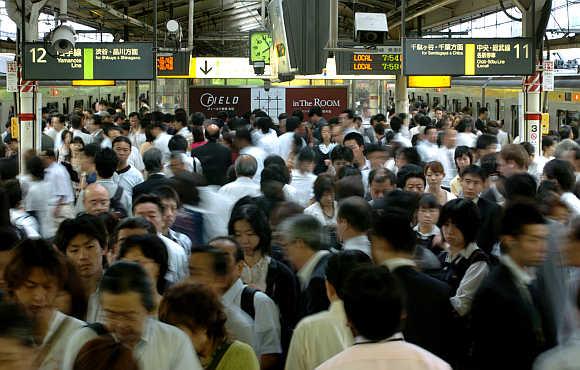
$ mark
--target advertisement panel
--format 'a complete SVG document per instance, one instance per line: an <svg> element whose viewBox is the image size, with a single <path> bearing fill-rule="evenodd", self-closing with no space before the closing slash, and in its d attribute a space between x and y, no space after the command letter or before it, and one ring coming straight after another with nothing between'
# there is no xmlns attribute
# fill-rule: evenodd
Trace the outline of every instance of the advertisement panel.
<svg viewBox="0 0 580 370"><path fill-rule="evenodd" d="M219 112L224 111L230 111L240 115L251 110L251 89L247 88L216 88L194 87L190 89L190 109L191 113L196 112L202 112L209 118L216 117Z"/></svg>
<svg viewBox="0 0 580 370"><path fill-rule="evenodd" d="M310 108L317 106L321 106L324 117L327 119L338 116L344 110L348 108L348 91L347 87L333 87L331 88L290 88L286 89L286 112L290 113L295 110L299 110L303 111L306 117Z"/></svg>

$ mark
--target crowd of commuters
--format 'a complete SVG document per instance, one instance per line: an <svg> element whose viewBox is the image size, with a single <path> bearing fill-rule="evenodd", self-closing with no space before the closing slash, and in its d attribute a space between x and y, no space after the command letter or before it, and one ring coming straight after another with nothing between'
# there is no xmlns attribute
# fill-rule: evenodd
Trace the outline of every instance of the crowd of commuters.
<svg viewBox="0 0 580 370"><path fill-rule="evenodd" d="M93 111L76 111L67 117L57 114L45 117L42 152L24 152L25 168L14 170L18 147L10 136L0 148L0 354L0 369L28 370L138 369L142 370L375 369L572 369L580 364L580 198L580 149L577 126L567 126L542 138L539 157L531 144L512 139L482 108L475 119L467 111L454 113L420 104L403 113L377 114L365 123L350 110L326 119L320 107L281 115L275 121L260 109L240 116L225 112L212 119L178 109L172 114L143 111L127 115L100 102Z"/></svg>

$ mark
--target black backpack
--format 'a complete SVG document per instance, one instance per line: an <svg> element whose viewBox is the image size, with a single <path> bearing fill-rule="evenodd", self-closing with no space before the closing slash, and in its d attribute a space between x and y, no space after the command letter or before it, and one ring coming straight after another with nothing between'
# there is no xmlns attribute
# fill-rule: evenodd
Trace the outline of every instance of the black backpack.
<svg viewBox="0 0 580 370"><path fill-rule="evenodd" d="M122 205L121 201L124 190L121 186L118 186L116 191L112 198L110 198L110 210L118 219L122 219L128 217L128 215L127 211L123 205Z"/></svg>

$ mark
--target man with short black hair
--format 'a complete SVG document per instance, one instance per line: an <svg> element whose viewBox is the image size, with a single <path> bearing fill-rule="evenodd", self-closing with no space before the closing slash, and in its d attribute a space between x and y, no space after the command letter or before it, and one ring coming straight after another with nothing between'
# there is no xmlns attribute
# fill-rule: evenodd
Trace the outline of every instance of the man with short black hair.
<svg viewBox="0 0 580 370"><path fill-rule="evenodd" d="M176 156L180 156L180 160L184 165L184 170L192 173L203 174L201 162L196 158L191 156L191 155L188 151L188 144L187 140L184 136L177 134L172 137L169 141L168 146L171 152L170 161L165 163L164 167L164 171L169 178L175 175L171 169L172 161Z"/></svg>
<svg viewBox="0 0 580 370"><path fill-rule="evenodd" d="M88 326L79 330L71 337L66 350L63 366L58 368L65 370L72 370L76 358L81 348L89 341L97 337L103 331L112 333L120 343L132 349L134 357L138 362L141 370L202 370L201 365L190 340L186 334L177 328L160 322L152 317L154 306L153 287L149 277L145 270L138 264L130 262L117 262L107 269L99 286L100 300L104 313L104 317L101 325Z"/></svg>
<svg viewBox="0 0 580 370"><path fill-rule="evenodd" d="M355 345L346 349L322 364L316 369L323 370L349 370L354 368L367 370L382 369L407 370L411 369L450 370L450 366L438 357L415 345L406 342L401 333L401 321L405 307L404 292L397 279L385 266L364 266L358 268L351 273L345 284L344 291L344 305L347 318L355 336Z"/></svg>
<svg viewBox="0 0 580 370"><path fill-rule="evenodd" d="M116 154L119 160L116 170L116 172L119 178L118 183L127 193L130 198L132 197L133 188L144 181L143 176L140 171L128 163L131 153L133 147L129 138L123 136L119 136L113 140L112 147Z"/></svg>
<svg viewBox="0 0 580 370"><path fill-rule="evenodd" d="M313 106L309 111L308 115L309 119L312 124L314 128L318 128L328 123L324 117L323 118L323 113L321 107L319 106Z"/></svg>
<svg viewBox="0 0 580 370"><path fill-rule="evenodd" d="M165 185L171 185L171 181L163 172L163 154L158 148L151 148L143 154L143 160L147 174L147 179L133 188L132 197L135 200L139 195L152 193L157 187Z"/></svg>
<svg viewBox="0 0 580 370"><path fill-rule="evenodd" d="M188 276L187 263L187 255L184 249L177 243L166 237L162 234L164 222L163 221L164 208L161 199L156 195L152 195L144 194L135 199L133 206L133 211L136 216L143 217L154 225L158 236L164 243L167 247L168 259L168 271L165 279L172 283L176 283L183 280Z"/></svg>
<svg viewBox="0 0 580 370"><path fill-rule="evenodd" d="M73 134L73 138L75 137L79 137L83 140L84 146L93 142L93 138L90 134L83 132L83 121L81 117L80 116L76 114L72 114L70 117L70 121L72 129Z"/></svg>
<svg viewBox="0 0 580 370"><path fill-rule="evenodd" d="M416 237L411 225L412 213L391 205L385 207L377 208L374 212L370 237L372 248L372 254L375 262L386 266L400 281L405 290L406 310L407 317L406 324L403 330L406 340L430 351L443 358L450 360L453 345L449 342L452 336L447 334L452 323L451 308L449 301L450 289L448 285L418 270L414 257L416 246Z"/></svg>
<svg viewBox="0 0 580 370"><path fill-rule="evenodd" d="M426 163L438 160L439 151L439 147L437 143L438 136L438 132L437 128L433 125L427 125L424 130L424 139L417 146L417 150L421 157L421 160Z"/></svg>
<svg viewBox="0 0 580 370"><path fill-rule="evenodd" d="M85 214L73 219L65 220L60 226L54 241L54 245L73 262L76 267L80 277L83 290L88 303L85 319L88 323L96 322L102 314L101 308L99 304L98 286L103 274L103 260L108 248L108 236L105 226L100 218L89 214Z"/></svg>
<svg viewBox="0 0 580 370"><path fill-rule="evenodd" d="M366 199L372 203L376 200L384 197L385 193L395 190L397 185L397 179L395 174L391 171L385 168L375 169L369 172L369 183L368 196Z"/></svg>
<svg viewBox="0 0 580 370"><path fill-rule="evenodd" d="M96 183L101 185L107 189L111 202L112 212L119 212L119 217L126 217L131 215L132 203L131 198L124 188L113 181L113 176L118 166L119 160L115 152L111 149L107 148L103 148L95 155L95 165L97 172L97 179ZM77 200L77 207L76 205L77 214L85 211L84 204L84 196L85 191L81 191Z"/></svg>
<svg viewBox="0 0 580 370"><path fill-rule="evenodd" d="M305 144L303 137L305 134L305 128L303 123L298 117L294 116L289 116L286 121L286 132L279 137L280 156L286 161L288 160L293 146L295 136L298 136L303 144Z"/></svg>
<svg viewBox="0 0 580 370"><path fill-rule="evenodd" d="M314 368L343 350L351 346L355 341L352 332L348 326L342 298L344 294L344 284L350 273L357 267L371 262L370 258L361 251L352 250L340 252L330 257L326 270L326 292L331 303L329 309L304 318L296 327L293 334L285 366L286 370L309 370Z"/></svg>
<svg viewBox="0 0 580 370"><path fill-rule="evenodd" d="M497 204L481 196L484 187L487 180L487 176L484 170L480 167L476 165L468 165L461 173L461 183L463 191L463 198L474 202L478 207L481 218L481 222L476 242L480 248L489 254L494 254L499 255L499 247L495 245L499 240L498 232L501 209Z"/></svg>
<svg viewBox="0 0 580 370"><path fill-rule="evenodd" d="M546 255L546 240L548 236L548 227L544 218L534 203L515 203L507 207L503 215L501 235L504 253L500 258L500 265L487 276L476 293L472 307L472 326L474 342L473 351L473 363L476 369L489 369L497 366L499 360L503 369L530 369L536 357L555 344L555 331L547 315L546 309L534 285L534 277L530 269L543 263Z"/></svg>
<svg viewBox="0 0 580 370"><path fill-rule="evenodd" d="M371 219L371 207L365 200L359 197L349 197L340 201L338 206L337 217L337 235L343 246L343 250L359 250L370 256L371 254L370 242L367 236L367 232L370 227Z"/></svg>
<svg viewBox="0 0 580 370"><path fill-rule="evenodd" d="M188 119L186 114L184 113L176 113L174 121L175 123L176 135L179 135L183 137L187 140L188 146L189 144L190 146L193 141L193 136L188 126Z"/></svg>
<svg viewBox="0 0 580 370"><path fill-rule="evenodd" d="M253 178L257 183L259 183L262 171L264 166L263 163L267 156L267 154L262 148L252 145L251 133L248 128L243 127L236 130L234 142L235 145L238 149L240 155L250 155L256 159L257 163L257 169Z"/></svg>
<svg viewBox="0 0 580 370"><path fill-rule="evenodd" d="M288 259L297 272L301 291L298 304L298 317L300 318L328 309L329 301L325 293L325 271L330 253L325 247L323 241L323 227L317 219L309 215L298 215L287 219L279 227L280 235L282 239L282 244Z"/></svg>
<svg viewBox="0 0 580 370"><path fill-rule="evenodd" d="M301 205L303 207L307 207L314 195L313 191L313 187L316 177L313 172L314 169L316 156L314 151L308 147L303 147L296 157L296 164L291 173L291 184L297 190L294 194L294 201Z"/></svg>
<svg viewBox="0 0 580 370"><path fill-rule="evenodd" d="M242 310L242 315L250 319L253 327L255 343L246 343L252 345L260 361L262 370L275 368L280 361L282 351L281 342L281 328L278 308L272 299L264 293L243 283L240 273L243 267L243 250L239 244L227 238L216 238L209 244L228 256L225 268L227 272L224 276L224 284L218 284L215 288L221 296L222 303L232 312ZM193 280L205 280L208 284L207 277L200 279L196 268L199 264L195 251L190 258L190 267L193 267ZM213 255L214 259L218 256Z"/></svg>

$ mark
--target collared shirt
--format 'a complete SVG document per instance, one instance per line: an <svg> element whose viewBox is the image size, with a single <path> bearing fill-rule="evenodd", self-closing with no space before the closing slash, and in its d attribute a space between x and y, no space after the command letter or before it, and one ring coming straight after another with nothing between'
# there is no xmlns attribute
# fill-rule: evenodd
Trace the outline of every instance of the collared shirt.
<svg viewBox="0 0 580 370"><path fill-rule="evenodd" d="M54 162L45 169L45 180L51 187L51 197L50 201L54 206L62 196L62 203L69 204L74 202L74 194L71 179L69 174L65 167L58 163Z"/></svg>
<svg viewBox="0 0 580 370"><path fill-rule="evenodd" d="M526 287L533 282L533 277L524 269L516 264L514 260L508 255L500 255L500 260L510 271L516 279L516 283L522 286Z"/></svg>
<svg viewBox="0 0 580 370"><path fill-rule="evenodd" d="M462 316L466 315L470 311L474 296L477 290L489 272L489 265L484 261L479 261L470 265L460 283L455 295L449 299L454 309ZM452 256L449 252L446 256L445 262L452 263L456 263L463 259L469 259L472 253L479 248L475 243L470 243L467 247L458 252L458 254Z"/></svg>
<svg viewBox="0 0 580 370"><path fill-rule="evenodd" d="M63 128L62 130L57 132L55 130L54 145L54 151L57 152L61 147L63 143L62 136L63 132L67 129Z"/></svg>
<svg viewBox="0 0 580 370"><path fill-rule="evenodd" d="M429 162L438 160L439 151L439 147L436 143L432 143L426 140L417 145L417 150L419 153L423 162L427 163Z"/></svg>
<svg viewBox="0 0 580 370"><path fill-rule="evenodd" d="M153 141L153 145L161 151L163 155L163 161L164 163L168 161L172 152L169 149L168 144L172 137L173 136L166 133L167 132L163 132Z"/></svg>
<svg viewBox="0 0 580 370"><path fill-rule="evenodd" d="M457 146L466 146L470 148L475 148L476 141L478 136L474 134L469 132L461 132L457 134L456 145Z"/></svg>
<svg viewBox="0 0 580 370"><path fill-rule="evenodd" d="M337 203L335 200L334 205L334 212L332 217L327 217L323 211L321 206L319 202L315 202L304 210L304 214L310 215L314 217L324 226L336 226L337 222Z"/></svg>
<svg viewBox="0 0 580 370"><path fill-rule="evenodd" d="M307 207L314 195L313 190L313 186L317 176L310 172L306 173L303 173L296 169L293 169L291 173L291 184L296 188L297 192L296 197L296 201L303 207Z"/></svg>
<svg viewBox="0 0 580 370"><path fill-rule="evenodd" d="M443 146L438 149L437 156L437 160L442 163L443 168L445 173L445 177L442 181L442 186L450 187L451 180L457 176L457 168L455 164L454 157L455 148L448 148Z"/></svg>
<svg viewBox="0 0 580 370"><path fill-rule="evenodd" d="M326 250L321 250L312 255L311 257L297 273L297 275L300 281L302 289L303 291L307 286L316 266L321 259L330 252Z"/></svg>
<svg viewBox="0 0 580 370"><path fill-rule="evenodd" d="M222 298L221 300L227 320L226 319L225 325L226 331L230 334L232 339L240 341L249 345L253 348L257 348L257 342L254 330L254 324L252 318L248 315L238 306L230 302L227 305Z"/></svg>
<svg viewBox="0 0 580 370"><path fill-rule="evenodd" d="M66 315L58 311L55 311L49 324L48 330L42 342L41 347L48 345L51 345L51 350L45 357L39 369L40 370L61 370L69 337L85 324L83 322L72 317ZM65 325L58 333L58 337L52 338L56 334L61 325ZM64 323L66 319L69 323Z"/></svg>
<svg viewBox="0 0 580 370"><path fill-rule="evenodd" d="M133 350L133 355L139 364L140 370L202 370L199 360L188 336L183 332L177 328L160 322L151 318L148 318L140 341ZM97 337L96 332L89 328L83 327L72 335L66 349L64 362L62 370L72 370L76 356L85 343Z"/></svg>
<svg viewBox="0 0 580 370"><path fill-rule="evenodd" d="M354 237L344 241L343 244L343 250L358 250L363 252L369 256L371 256L371 247L370 242L367 235L361 235Z"/></svg>
<svg viewBox="0 0 580 370"><path fill-rule="evenodd" d="M383 342L373 343L361 343L348 348L316 368L318 370L350 370L354 369L377 370L450 370L452 368L446 362L427 351L417 346L400 339L401 334L397 333Z"/></svg>
<svg viewBox="0 0 580 370"><path fill-rule="evenodd" d="M79 137L83 140L84 146L93 142L93 137L89 134L85 133L80 130L76 129L73 129L73 138L78 137Z"/></svg>
<svg viewBox="0 0 580 370"><path fill-rule="evenodd" d="M177 135L179 135L183 137L187 140L188 144L189 147L193 141L193 136L190 130L186 127L182 127L177 133Z"/></svg>
<svg viewBox="0 0 580 370"><path fill-rule="evenodd" d="M183 248L187 255L190 255L191 253L192 246L192 242L190 238L186 235L182 233L175 231L171 229L168 229L168 237L173 241L177 243Z"/></svg>
<svg viewBox="0 0 580 370"><path fill-rule="evenodd" d="M243 176L239 177L233 182L226 184L219 189L218 194L226 196L235 203L240 199L246 196L257 197L261 195L260 186L259 184L249 177Z"/></svg>
<svg viewBox="0 0 580 370"><path fill-rule="evenodd" d="M255 139L254 144L255 146L259 147L265 151L269 155L280 155L280 142L278 136L274 130L270 129L270 130L267 134L263 134L260 130L257 130L252 133L252 139Z"/></svg>
<svg viewBox="0 0 580 370"><path fill-rule="evenodd" d="M51 185L45 181L32 181L29 187L26 195L23 201L26 212L33 212L40 225L40 231L43 238L47 239L53 236L48 232L52 227L53 221L49 215L48 209L49 209L46 196L50 191Z"/></svg>
<svg viewBox="0 0 580 370"><path fill-rule="evenodd" d="M420 226L418 225L416 225L413 229L419 236L427 238L428 237L434 236L441 235L441 232L439 228L435 225L433 225L432 229L427 233L422 233L420 230Z"/></svg>
<svg viewBox="0 0 580 370"><path fill-rule="evenodd" d="M140 152L138 148L134 146L131 147L131 152L127 161L127 163L141 172L145 170L144 162L143 162L141 153Z"/></svg>
<svg viewBox="0 0 580 370"><path fill-rule="evenodd" d="M574 216L576 216L580 215L580 199L574 194L570 192L566 192L561 195L561 199L568 207Z"/></svg>
<svg viewBox="0 0 580 370"><path fill-rule="evenodd" d="M260 259L254 266L250 267L244 261L243 271L242 269L241 278L245 284L256 288L265 293L267 286L267 277L269 264L272 257L266 256Z"/></svg>
<svg viewBox="0 0 580 370"><path fill-rule="evenodd" d="M254 349L258 356L266 354L275 354L282 353L281 342L281 331L278 306L265 294L261 292L255 292L254 299L255 317L253 321L253 325L256 342ZM234 306L241 307L241 300L242 292L245 286L240 278L222 295L222 303L226 306ZM249 317L245 312L242 313Z"/></svg>
<svg viewBox="0 0 580 370"><path fill-rule="evenodd" d="M179 244L164 236L160 233L157 233L158 237L163 241L166 246L168 254L168 270L166 276L166 280L173 284L179 282L183 280L189 276L189 270L188 259L187 255L185 251Z"/></svg>
<svg viewBox="0 0 580 370"><path fill-rule="evenodd" d="M129 197L132 198L133 188L144 181L143 175L137 169L130 165L129 165L124 169L116 171L118 178L118 185L122 187L126 193L127 192Z"/></svg>
<svg viewBox="0 0 580 370"><path fill-rule="evenodd" d="M411 140L404 136L399 132L400 133L396 133L392 141L400 143L403 147L408 148L412 147L413 146Z"/></svg>
<svg viewBox="0 0 580 370"><path fill-rule="evenodd" d="M141 132L141 130L133 131L132 128L129 134L129 138L133 146L140 148L142 144L146 142L146 134Z"/></svg>
<svg viewBox="0 0 580 370"><path fill-rule="evenodd" d="M330 303L329 309L307 317L299 322L293 333L289 349L285 367L286 370L309 370L313 369L340 352L353 345L354 341L351 329L347 326L347 319L342 300L336 300Z"/></svg>
<svg viewBox="0 0 580 370"><path fill-rule="evenodd" d="M21 209L11 208L9 211L10 220L11 224L20 230L24 232L27 238L36 239L41 237L40 232L40 228L39 224L36 219L25 211Z"/></svg>
<svg viewBox="0 0 580 370"><path fill-rule="evenodd" d="M416 263L411 259L405 258L396 257L398 258L391 258L386 260L382 262L382 265L386 266L391 272L395 271L397 268L402 267L416 267Z"/></svg>

